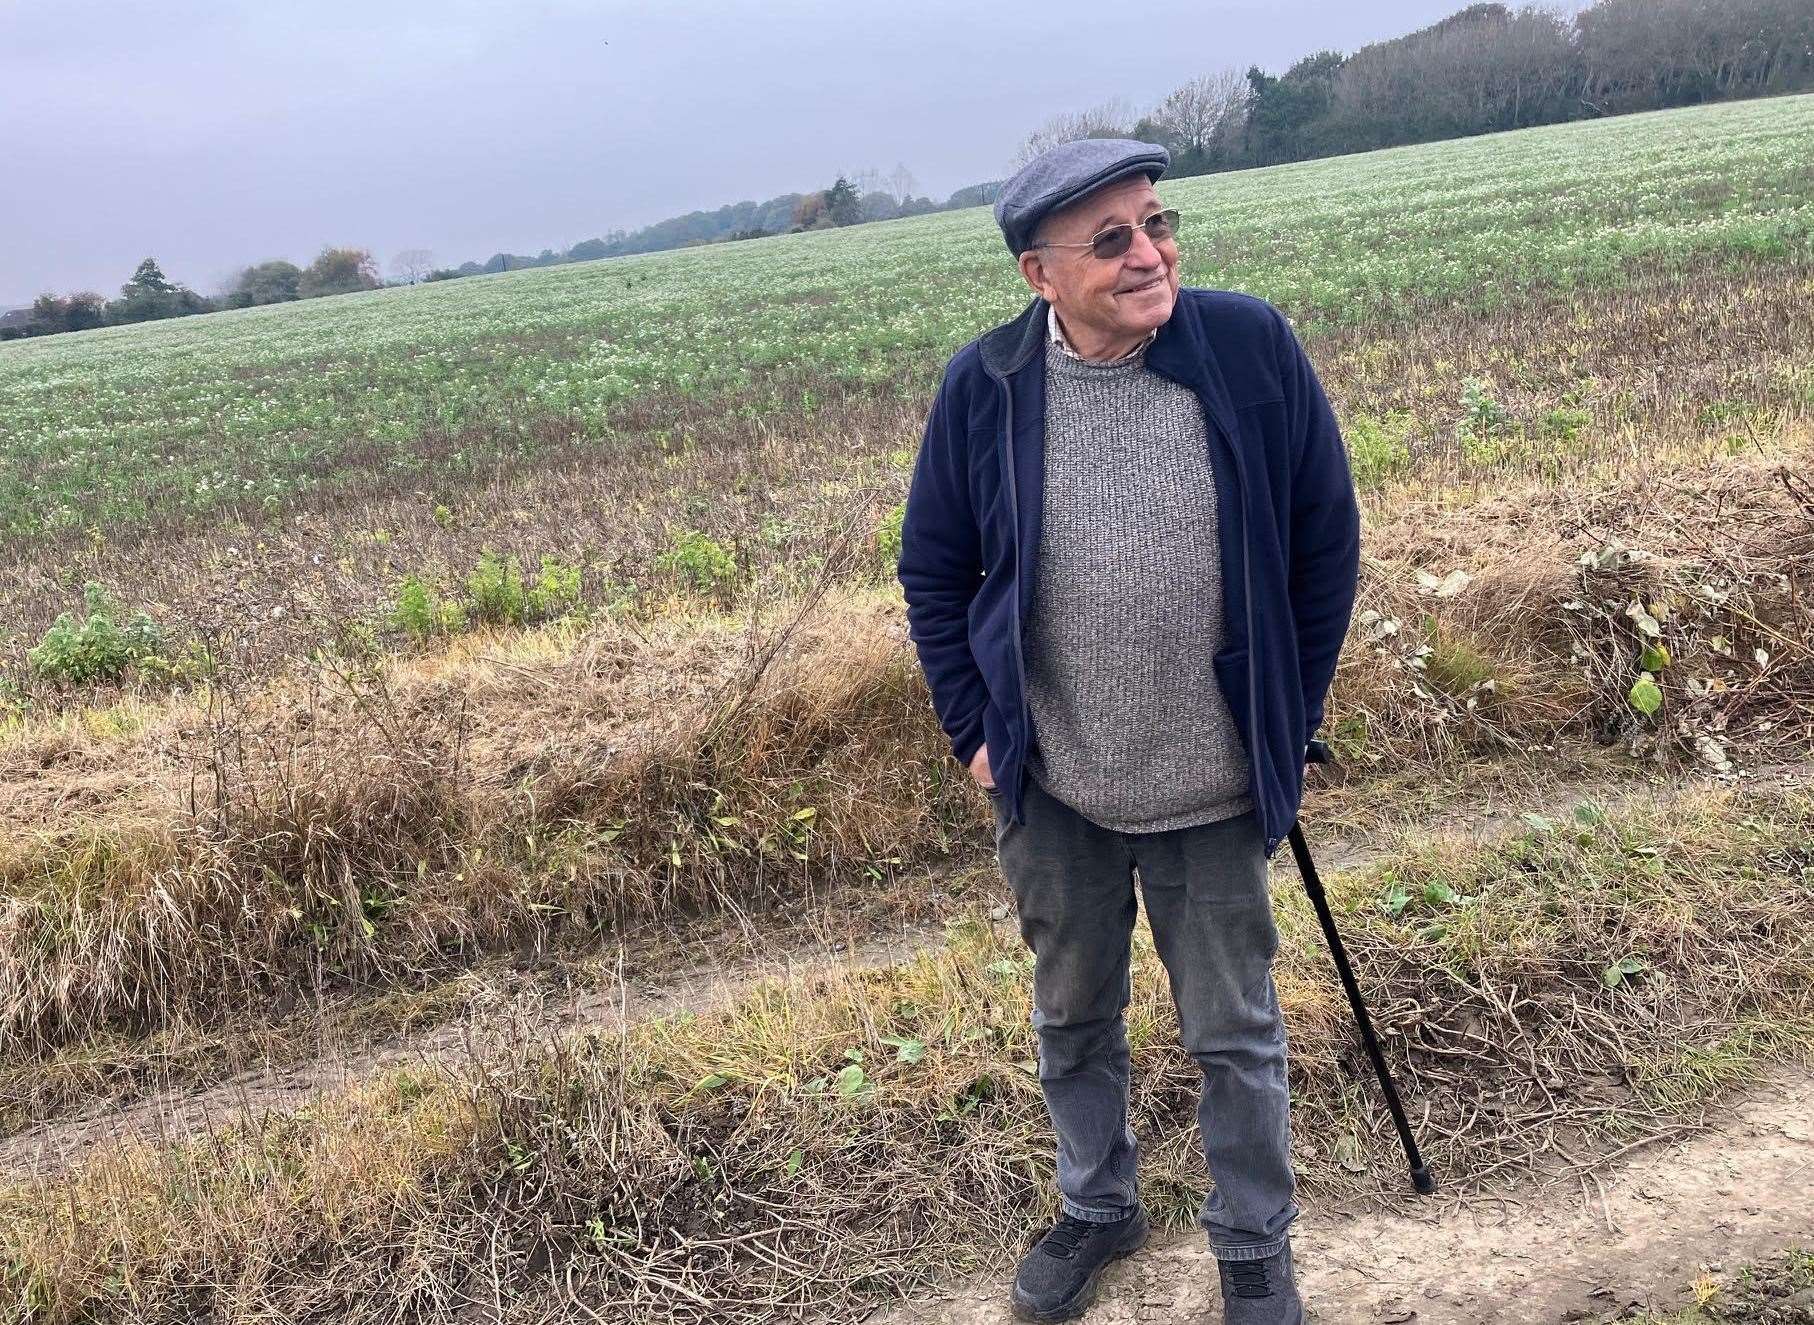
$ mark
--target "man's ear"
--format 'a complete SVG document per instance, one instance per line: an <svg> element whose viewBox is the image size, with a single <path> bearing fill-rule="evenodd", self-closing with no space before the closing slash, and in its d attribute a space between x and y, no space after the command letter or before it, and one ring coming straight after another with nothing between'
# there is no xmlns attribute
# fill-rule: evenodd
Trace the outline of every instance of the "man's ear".
<svg viewBox="0 0 1814 1325"><path fill-rule="evenodd" d="M1051 286L1043 267L1041 251L1037 249L1027 249L1020 254L1018 261L1020 271L1028 286L1037 294L1052 303Z"/></svg>

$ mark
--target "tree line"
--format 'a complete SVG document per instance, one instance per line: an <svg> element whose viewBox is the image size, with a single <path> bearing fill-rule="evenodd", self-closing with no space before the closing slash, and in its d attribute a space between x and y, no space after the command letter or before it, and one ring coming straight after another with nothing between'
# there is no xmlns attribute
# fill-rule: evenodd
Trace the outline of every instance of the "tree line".
<svg viewBox="0 0 1814 1325"><path fill-rule="evenodd" d="M107 300L97 292L85 291L65 295L41 294L29 308L0 317L0 341L162 319L371 289L383 284L371 253L360 248L327 247L309 264L301 267L279 258L242 268L224 294L210 297L169 279L153 256L143 259L122 287L119 299ZM420 279L429 268L423 260L414 279ZM399 255L399 264L416 251Z"/></svg>
<svg viewBox="0 0 1814 1325"><path fill-rule="evenodd" d="M433 271L427 279L438 280L739 240L892 219L978 205L993 200L997 182L965 186L942 202L915 193L918 184L904 165L885 175L873 168L840 174L830 187L805 193L786 193L760 202L749 200L669 218L634 231L614 230L558 251L546 248L534 256L500 252L483 262L472 261Z"/></svg>
<svg viewBox="0 0 1814 1325"><path fill-rule="evenodd" d="M1199 174L1610 115L1814 88L1814 4L1807 0L1597 0L1573 16L1539 5L1473 4L1428 27L1345 54L1326 50L1307 55L1277 76L1256 67L1205 74L1176 89L1142 115L1122 101L1052 117L1022 140L1015 166L1056 143L1078 138L1131 136L1165 143L1173 155L1172 175ZM904 165L885 176L871 169L840 176L827 188L674 216L634 231L615 230L566 248L437 268L425 250L409 249L392 259L392 283L414 283L871 222L993 202L1000 180L966 186L940 203L920 194ZM92 292L41 296L32 307L0 317L0 339L344 293L384 284L369 251L328 247L306 268L278 259L246 267L226 292L212 299L169 281L149 257L111 302Z"/></svg>
<svg viewBox="0 0 1814 1325"><path fill-rule="evenodd" d="M1475 3L1425 28L1345 54L1327 50L1309 54L1276 77L1256 67L1205 74L1176 89L1143 116L1121 101L1053 117L1022 141L1017 165L1057 142L1086 137L1130 136L1163 142L1174 154L1172 173L1184 175L1265 165L1574 120L1814 88L1814 5L1807 0L1599 0L1571 17L1548 7Z"/></svg>

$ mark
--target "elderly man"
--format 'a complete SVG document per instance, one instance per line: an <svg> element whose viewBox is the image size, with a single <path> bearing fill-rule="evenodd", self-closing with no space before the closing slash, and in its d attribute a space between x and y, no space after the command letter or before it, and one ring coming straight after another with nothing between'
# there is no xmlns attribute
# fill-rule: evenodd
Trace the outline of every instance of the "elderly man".
<svg viewBox="0 0 1814 1325"><path fill-rule="evenodd" d="M1137 1196L1136 1140L1128 1123L1129 1049L1125 1029L1136 871L1188 1051L1203 1071L1199 1125L1214 1188L1201 1207L1230 1325L1301 1322L1287 1228L1299 1212L1290 1162L1286 1044L1271 968L1276 946L1266 864L1298 815L1305 760L1354 605L1359 522L1346 456L1327 400L1285 317L1260 298L1178 286L1177 215L1153 189L1169 162L1165 148L1128 140L1084 140L1050 149L1005 184L994 214L1034 298L1021 315L966 346L950 362L927 424L906 507L899 567L912 635L950 748L993 803L997 854L1032 952L1039 1078L1056 1136L1060 1218L1020 1264L1011 1297L1020 1318L1057 1322L1083 1313L1105 1265L1145 1242L1149 1223Z"/></svg>

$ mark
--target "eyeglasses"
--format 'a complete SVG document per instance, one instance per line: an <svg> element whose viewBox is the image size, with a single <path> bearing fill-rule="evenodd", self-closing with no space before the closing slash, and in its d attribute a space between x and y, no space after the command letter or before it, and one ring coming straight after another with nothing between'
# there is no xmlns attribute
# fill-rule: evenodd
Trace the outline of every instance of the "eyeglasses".
<svg viewBox="0 0 1814 1325"><path fill-rule="evenodd" d="M1126 254L1131 246L1135 224L1121 223L1101 230L1088 241L1073 243L1036 242L1032 247L1089 248L1093 257L1105 260L1117 258ZM1177 209L1164 209L1148 215L1139 225L1149 239L1156 244L1172 237L1178 225L1180 214Z"/></svg>

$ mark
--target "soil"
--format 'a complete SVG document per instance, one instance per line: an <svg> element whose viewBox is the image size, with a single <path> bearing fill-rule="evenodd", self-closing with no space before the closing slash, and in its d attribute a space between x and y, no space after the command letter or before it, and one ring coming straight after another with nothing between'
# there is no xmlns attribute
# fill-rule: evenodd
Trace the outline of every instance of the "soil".
<svg viewBox="0 0 1814 1325"><path fill-rule="evenodd" d="M1692 1302L1690 1286L1703 1271L1719 1274L1793 1246L1814 1246L1814 1070L1790 1065L1772 1073L1724 1109L1716 1125L1687 1137L1651 1146L1589 1173L1561 1165L1546 1175L1511 1181L1487 1196L1404 1198L1399 1212L1347 1215L1308 1208L1293 1228L1293 1253L1310 1321L1322 1325L1548 1325L1614 1320L1634 1309L1675 1310ZM1200 1234L1163 1237L1105 1274L1099 1299L1081 1325L1211 1325L1223 1320L1215 1266ZM868 1325L1008 1325L1003 1272L996 1281L967 1283L945 1298L875 1315Z"/></svg>

